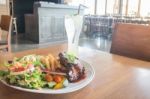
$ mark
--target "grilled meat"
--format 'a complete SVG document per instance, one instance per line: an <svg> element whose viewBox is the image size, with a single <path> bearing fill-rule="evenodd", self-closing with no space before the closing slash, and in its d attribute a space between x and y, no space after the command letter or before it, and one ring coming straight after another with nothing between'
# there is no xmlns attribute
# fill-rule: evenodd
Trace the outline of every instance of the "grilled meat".
<svg viewBox="0 0 150 99"><path fill-rule="evenodd" d="M59 58L60 64L64 66L65 68L65 70L67 74L68 80L71 82L75 82L79 80L85 76L85 68L81 65L79 61L77 60L78 61L76 65L76 63L70 63L68 59L66 58L64 54L60 53L59 56Z"/></svg>

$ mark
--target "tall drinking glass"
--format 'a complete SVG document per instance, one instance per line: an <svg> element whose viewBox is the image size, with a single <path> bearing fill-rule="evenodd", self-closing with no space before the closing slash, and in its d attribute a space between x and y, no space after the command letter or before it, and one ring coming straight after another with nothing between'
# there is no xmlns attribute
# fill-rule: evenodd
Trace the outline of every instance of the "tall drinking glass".
<svg viewBox="0 0 150 99"><path fill-rule="evenodd" d="M65 16L65 27L68 39L68 52L75 53L73 54L78 55L78 47L79 37L82 29L83 21L83 16L79 15L76 15L72 16Z"/></svg>

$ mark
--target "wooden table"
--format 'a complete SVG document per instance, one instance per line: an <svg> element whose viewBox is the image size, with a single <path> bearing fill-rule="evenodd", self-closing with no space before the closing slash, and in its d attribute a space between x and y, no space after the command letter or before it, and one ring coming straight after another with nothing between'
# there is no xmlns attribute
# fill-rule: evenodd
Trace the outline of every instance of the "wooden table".
<svg viewBox="0 0 150 99"><path fill-rule="evenodd" d="M107 53L95 50L93 50L85 48L80 48L80 57L88 62L94 67L96 74L94 80L86 87L78 91L71 93L58 95L42 94L38 94L19 91L8 87L0 83L0 99L150 99L150 62L140 61L141 60L132 59L120 56ZM67 46L63 45L56 45L48 48L31 50L17 53L0 55L0 60L13 57L13 55L21 57L20 56L32 53L43 54L52 53L55 55L59 53L61 51Z"/></svg>
<svg viewBox="0 0 150 99"><path fill-rule="evenodd" d="M2 31L0 26L0 42L2 39Z"/></svg>

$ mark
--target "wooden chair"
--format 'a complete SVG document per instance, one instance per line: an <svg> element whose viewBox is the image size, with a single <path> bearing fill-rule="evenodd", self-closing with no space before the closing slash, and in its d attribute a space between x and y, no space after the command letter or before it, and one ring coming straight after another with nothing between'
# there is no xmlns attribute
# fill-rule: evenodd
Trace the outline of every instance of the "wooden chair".
<svg viewBox="0 0 150 99"><path fill-rule="evenodd" d="M0 27L3 32L0 34L7 32L7 36L5 41L0 41L0 50L4 50L5 49L9 52L11 52L11 39L12 25L12 17L7 15L2 15L1 18Z"/></svg>
<svg viewBox="0 0 150 99"><path fill-rule="evenodd" d="M112 36L112 40L111 53L112 53L125 56L133 58L135 58L143 60L150 61L150 26L139 25L135 24L124 24L122 24L120 23L116 24L113 35Z"/></svg>

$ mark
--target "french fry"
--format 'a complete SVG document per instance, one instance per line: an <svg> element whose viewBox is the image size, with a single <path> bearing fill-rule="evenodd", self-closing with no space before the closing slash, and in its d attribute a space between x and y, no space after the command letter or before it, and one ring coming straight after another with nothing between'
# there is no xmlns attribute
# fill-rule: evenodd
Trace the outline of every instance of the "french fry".
<svg viewBox="0 0 150 99"><path fill-rule="evenodd" d="M55 59L54 56L53 56L50 54L48 55L51 68L52 71L55 71L55 62L54 64Z"/></svg>
<svg viewBox="0 0 150 99"><path fill-rule="evenodd" d="M49 57L47 56L45 57L45 61L46 67L50 70L52 70L51 65L49 61Z"/></svg>
<svg viewBox="0 0 150 99"><path fill-rule="evenodd" d="M45 64L48 69L51 70L49 61L49 57L46 56L44 57L44 56L40 58L42 59L40 59L43 64Z"/></svg>
<svg viewBox="0 0 150 99"><path fill-rule="evenodd" d="M57 68L61 68L61 66L57 59L55 59L55 67Z"/></svg>
<svg viewBox="0 0 150 99"><path fill-rule="evenodd" d="M52 54L48 54L48 55L44 57L45 56L41 57L41 62L46 65L46 66L49 70L54 71L57 69L55 68L61 68L61 66L59 62Z"/></svg>

